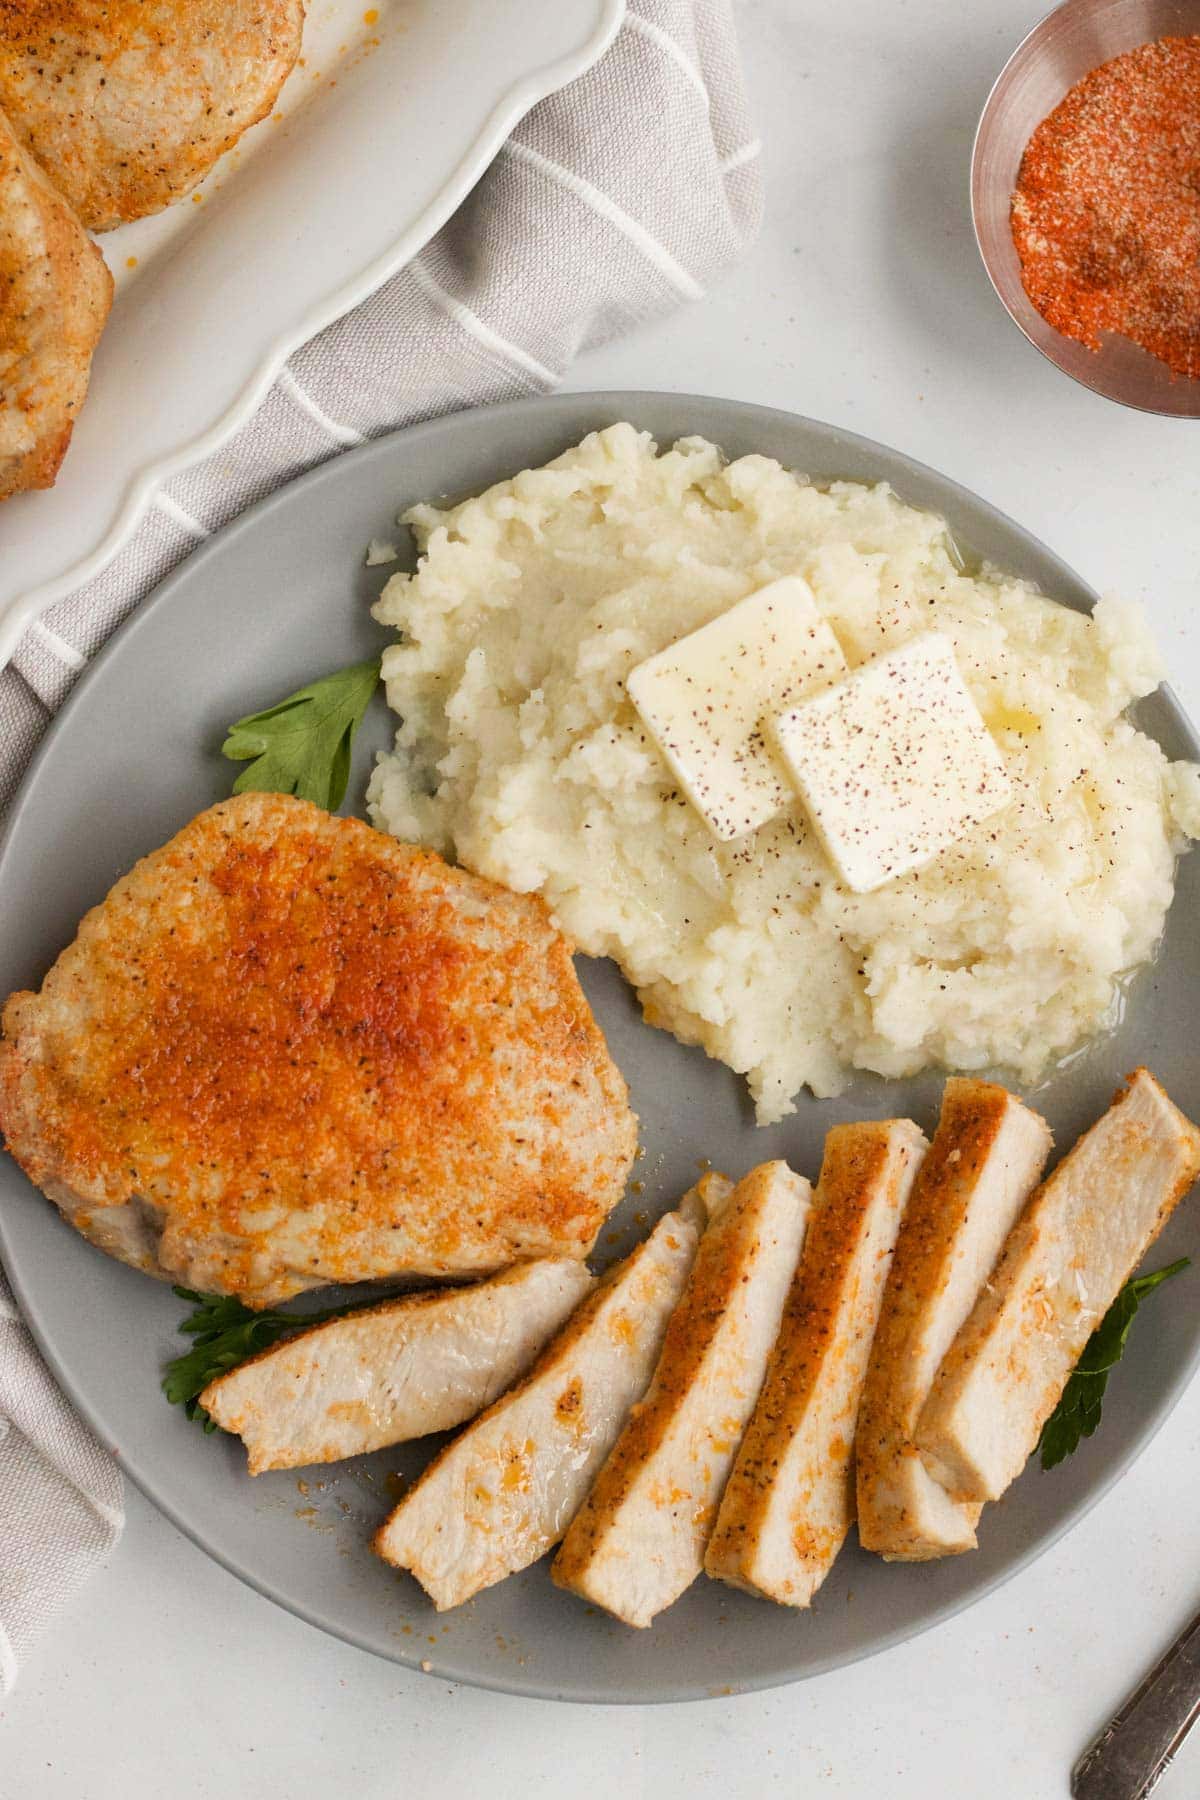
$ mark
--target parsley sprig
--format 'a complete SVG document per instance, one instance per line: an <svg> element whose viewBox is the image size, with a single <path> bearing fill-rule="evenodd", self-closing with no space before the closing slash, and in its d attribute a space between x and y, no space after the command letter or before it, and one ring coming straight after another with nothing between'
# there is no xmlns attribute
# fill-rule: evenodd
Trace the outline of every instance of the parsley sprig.
<svg viewBox="0 0 1200 1800"><path fill-rule="evenodd" d="M193 1347L168 1363L161 1385L169 1403L182 1405L188 1418L202 1425L206 1433L217 1430L217 1424L199 1403L199 1396L211 1381L289 1334L377 1303L358 1301L307 1314L291 1314L275 1310L252 1311L235 1297L204 1294L178 1285L172 1291L181 1299L191 1302L195 1310L178 1325L180 1332L194 1339Z"/></svg>
<svg viewBox="0 0 1200 1800"><path fill-rule="evenodd" d="M240 719L229 730L221 752L229 759L249 763L234 782L234 792L262 791L292 794L334 811L342 803L348 783L353 740L380 678L380 657L341 669L294 692L274 706Z"/></svg>
<svg viewBox="0 0 1200 1800"><path fill-rule="evenodd" d="M1042 1469L1049 1470L1073 1454L1084 1437L1091 1437L1100 1421L1103 1399L1110 1372L1123 1355L1131 1326L1143 1299L1157 1287L1189 1266L1187 1256L1153 1273L1128 1281L1088 1341L1055 1409L1043 1428L1039 1443Z"/></svg>

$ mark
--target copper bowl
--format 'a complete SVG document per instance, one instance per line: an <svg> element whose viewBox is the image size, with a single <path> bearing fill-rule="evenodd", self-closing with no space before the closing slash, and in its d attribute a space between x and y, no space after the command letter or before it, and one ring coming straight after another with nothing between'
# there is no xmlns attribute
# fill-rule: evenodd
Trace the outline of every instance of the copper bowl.
<svg viewBox="0 0 1200 1800"><path fill-rule="evenodd" d="M1096 66L1143 43L1165 36L1200 34L1200 0L1066 0L1029 32L1003 68L983 109L972 155L971 198L975 234L987 273L1007 312L1029 341L1060 369L1100 395L1145 411L1182 417L1200 417L1200 379L1173 375L1165 364L1123 337L1105 333L1099 352L1061 334L1040 315L1024 291L1010 220L1010 205L1023 151L1033 131L1078 80Z"/></svg>

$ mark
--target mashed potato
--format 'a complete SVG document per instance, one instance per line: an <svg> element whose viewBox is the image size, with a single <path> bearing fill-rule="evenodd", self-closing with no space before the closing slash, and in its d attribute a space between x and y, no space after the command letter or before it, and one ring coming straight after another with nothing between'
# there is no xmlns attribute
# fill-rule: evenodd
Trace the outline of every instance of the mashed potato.
<svg viewBox="0 0 1200 1800"><path fill-rule="evenodd" d="M1106 600L1089 620L995 569L965 570L941 519L903 504L888 487L838 483L820 490L761 455L726 464L713 444L686 438L660 456L648 436L622 424L448 512L421 505L409 515L423 556L417 574L392 577L376 613L404 635L383 657L389 702L401 716L395 752L379 761L368 796L375 823L403 838L420 840L518 891L540 890L583 951L615 958L637 990L648 1019L747 1075L762 1123L785 1116L803 1085L823 1096L841 1091L855 1068L901 1077L928 1067L1005 1067L1025 1081L1114 1018L1120 978L1152 955L1172 896L1175 855L1200 829L1200 770L1168 760L1121 714L1159 681L1160 669L1139 614ZM745 839L721 846L673 783L624 692L630 669L765 583L794 572L807 578L851 665L932 626L951 636L963 675L1004 757L1016 799L925 868L864 895L842 887L798 806Z"/></svg>

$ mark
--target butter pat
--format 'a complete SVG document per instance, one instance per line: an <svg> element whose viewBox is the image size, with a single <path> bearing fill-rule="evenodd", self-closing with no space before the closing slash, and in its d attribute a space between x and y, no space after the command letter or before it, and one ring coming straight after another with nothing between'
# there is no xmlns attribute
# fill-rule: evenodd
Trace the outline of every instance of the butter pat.
<svg viewBox="0 0 1200 1800"><path fill-rule="evenodd" d="M805 580L789 576L758 590L715 619L635 668L626 682L629 696L680 786L720 841L733 840L757 828L795 800L789 786L763 736L763 721L790 706L807 690L840 677L848 665Z"/></svg>
<svg viewBox="0 0 1200 1800"><path fill-rule="evenodd" d="M865 892L921 867L1009 801L1012 790L1001 757L961 677L949 637L931 631L859 667L844 680L769 722L768 729L837 871L851 890Z"/></svg>

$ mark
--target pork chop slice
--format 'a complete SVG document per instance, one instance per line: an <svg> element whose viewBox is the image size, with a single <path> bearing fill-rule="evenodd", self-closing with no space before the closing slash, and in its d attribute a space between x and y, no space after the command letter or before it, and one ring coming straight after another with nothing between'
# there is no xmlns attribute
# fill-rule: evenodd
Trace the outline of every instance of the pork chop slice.
<svg viewBox="0 0 1200 1800"><path fill-rule="evenodd" d="M541 902L447 865L438 856L289 796L249 792L205 811L117 883L46 976L40 992L12 995L3 1013L0 1047L0 1127L16 1160L83 1233L113 1254L151 1272L262 1307L314 1286L411 1274L438 1277L493 1273L516 1261L554 1255L583 1258L623 1188L636 1148L636 1120L575 975L570 950Z"/></svg>
<svg viewBox="0 0 1200 1800"><path fill-rule="evenodd" d="M89 228L102 231L158 210L189 191L246 130L269 112L298 55L304 19L304 0L0 0L0 102L20 139Z"/></svg>
<svg viewBox="0 0 1200 1800"><path fill-rule="evenodd" d="M891 1560L924 1560L975 1548L979 1506L956 1502L928 1473L913 1443L917 1422L937 1370L997 1260L1009 1230L1038 1179L1052 1140L1045 1121L1000 1086L968 1078L951 1078L946 1084L938 1128L917 1176L898 1237L864 1381L855 1444L858 1526L861 1545Z"/></svg>
<svg viewBox="0 0 1200 1800"><path fill-rule="evenodd" d="M113 286L108 269L74 213L23 149L0 111L0 498L53 485L88 388L92 356L110 310Z"/></svg>
<svg viewBox="0 0 1200 1800"><path fill-rule="evenodd" d="M455 1427L478 1414L526 1370L545 1343L595 1283L581 1262L562 1258L524 1263L477 1285L401 1297L312 1327L266 1350L211 1382L199 1402L222 1428L241 1437L247 1446L250 1474L340 1460Z"/></svg>
<svg viewBox="0 0 1200 1800"><path fill-rule="evenodd" d="M689 1275L707 1216L705 1197L722 1192L722 1178L708 1177L599 1285L545 1350L528 1375L463 1432L428 1467L378 1531L373 1546L384 1559L413 1573L440 1610L447 1610L532 1563L560 1540L634 1404L650 1379L669 1317Z"/></svg>
<svg viewBox="0 0 1200 1800"><path fill-rule="evenodd" d="M1022 1470L1091 1335L1200 1170L1200 1131L1173 1104L1150 1071L1139 1067L1107 1111L1075 1145L1030 1200L1012 1232L998 1266L944 1359L918 1421L916 1443L928 1470L955 1498L979 1502L999 1498Z"/></svg>
<svg viewBox="0 0 1200 1800"><path fill-rule="evenodd" d="M855 1516L853 1447L862 1386L896 1237L927 1143L919 1129L907 1119L843 1124L829 1132L803 1253L790 1291L763 1388L726 1487L704 1565L708 1575L790 1606L807 1607L835 1560Z"/></svg>
<svg viewBox="0 0 1200 1800"><path fill-rule="evenodd" d="M726 1481L761 1386L803 1240L811 1195L809 1183L778 1160L751 1171L725 1200L702 1240L685 1294L672 1317L649 1391L632 1415L569 1530L551 1569L554 1581L634 1626L645 1627L698 1576Z"/></svg>

